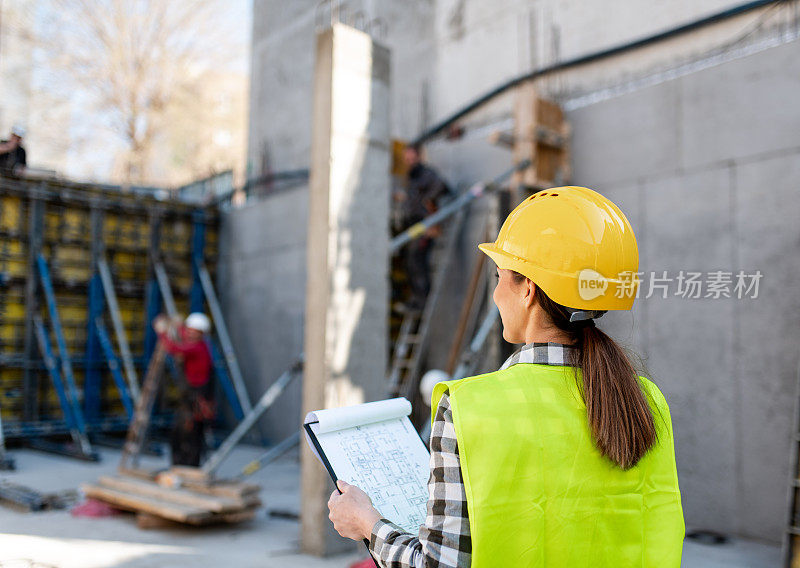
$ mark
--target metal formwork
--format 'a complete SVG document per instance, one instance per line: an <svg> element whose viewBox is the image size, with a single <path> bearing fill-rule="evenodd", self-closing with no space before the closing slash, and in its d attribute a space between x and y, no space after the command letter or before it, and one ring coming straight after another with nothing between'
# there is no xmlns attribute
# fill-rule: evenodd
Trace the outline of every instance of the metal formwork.
<svg viewBox="0 0 800 568"><path fill-rule="evenodd" d="M154 270L156 263L165 267L178 313L204 309L202 289L196 265L215 266L218 215L215 210L124 191L120 188L40 179L0 178L0 405L5 438L40 436L78 429L90 432L125 429L138 387L156 343L150 322L163 308ZM154 423L165 422L156 415Z"/></svg>

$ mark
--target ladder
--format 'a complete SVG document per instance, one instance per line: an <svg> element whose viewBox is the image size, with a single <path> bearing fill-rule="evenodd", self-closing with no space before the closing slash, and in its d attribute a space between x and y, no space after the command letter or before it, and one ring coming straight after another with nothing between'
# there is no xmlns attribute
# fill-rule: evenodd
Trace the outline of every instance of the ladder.
<svg viewBox="0 0 800 568"><path fill-rule="evenodd" d="M433 251L431 263L434 267L431 289L421 310L407 310L403 318L394 351L388 380L390 393L404 396L412 401L416 390L422 362L426 352L431 322L435 309L444 286L444 281L450 265L457 240L465 219L465 209L461 208L456 214L456 218L449 224L442 244Z"/></svg>
<svg viewBox="0 0 800 568"><path fill-rule="evenodd" d="M800 495L797 495L800 491L800 368L798 374L795 399L795 414L793 423L789 486L788 497L788 509L786 527L783 537L782 556L782 567L787 568L794 568L800 565Z"/></svg>
<svg viewBox="0 0 800 568"><path fill-rule="evenodd" d="M138 460L145 440L151 417L152 410L158 393L163 373L167 350L160 339L150 361L139 397L136 401L133 417L130 423L118 468L120 472L135 470L138 465Z"/></svg>

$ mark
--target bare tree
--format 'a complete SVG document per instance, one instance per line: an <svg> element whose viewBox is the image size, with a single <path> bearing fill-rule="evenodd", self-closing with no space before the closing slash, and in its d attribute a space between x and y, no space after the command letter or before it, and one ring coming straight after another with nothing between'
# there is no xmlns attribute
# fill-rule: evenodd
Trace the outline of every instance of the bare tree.
<svg viewBox="0 0 800 568"><path fill-rule="evenodd" d="M42 35L44 63L51 68L50 87L66 93L79 93L93 108L93 117L109 125L125 144L125 150L118 158L120 179L125 183L152 182L152 161L155 145L167 126L168 117L175 114L175 106L192 99L203 86L205 76L229 65L236 52L236 42L244 35L230 18L224 17L225 4L224 0L50 0Z"/></svg>

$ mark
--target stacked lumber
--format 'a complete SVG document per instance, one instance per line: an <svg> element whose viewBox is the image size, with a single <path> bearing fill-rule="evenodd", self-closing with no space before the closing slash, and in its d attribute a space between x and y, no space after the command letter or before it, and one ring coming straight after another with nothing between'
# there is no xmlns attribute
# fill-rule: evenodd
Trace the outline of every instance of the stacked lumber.
<svg viewBox="0 0 800 568"><path fill-rule="evenodd" d="M202 525L245 522L252 519L261 503L259 498L260 486L234 481L208 479L200 471L193 468L176 467L158 474L139 470L124 470L115 475L101 476L95 484L85 484L82 488L86 497L103 501L116 508L137 513L140 527L166 526L169 522L193 525ZM159 520L168 522L159 524Z"/></svg>

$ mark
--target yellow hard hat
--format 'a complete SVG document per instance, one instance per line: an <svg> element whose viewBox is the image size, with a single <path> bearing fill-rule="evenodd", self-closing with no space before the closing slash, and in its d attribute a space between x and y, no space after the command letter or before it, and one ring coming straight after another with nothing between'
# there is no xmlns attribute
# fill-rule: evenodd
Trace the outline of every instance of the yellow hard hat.
<svg viewBox="0 0 800 568"><path fill-rule="evenodd" d="M637 275L639 259L637 243L631 226L624 214L613 202L595 191L584 187L569 186L549 189L537 193L520 203L505 220L495 243L486 243L478 246L502 269L509 269L524 275L540 287L552 300L566 307L582 310L628 310L632 308L639 282Z"/></svg>

